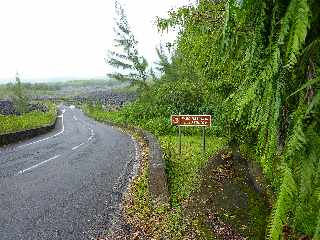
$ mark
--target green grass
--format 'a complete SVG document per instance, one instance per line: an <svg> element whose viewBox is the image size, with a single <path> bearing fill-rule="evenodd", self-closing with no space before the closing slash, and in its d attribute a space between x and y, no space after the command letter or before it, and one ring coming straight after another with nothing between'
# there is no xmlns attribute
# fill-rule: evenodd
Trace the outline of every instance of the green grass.
<svg viewBox="0 0 320 240"><path fill-rule="evenodd" d="M92 107L87 105L83 105L82 108L85 113L92 118L98 121L103 122L112 122L118 124L124 124L125 120L122 115L121 112L112 112L104 111L99 107Z"/></svg>
<svg viewBox="0 0 320 240"><path fill-rule="evenodd" d="M208 157L212 155L220 149L226 144L226 140L222 138L207 136L206 141L206 153L203 157L202 150L202 140L200 135L193 136L182 136L182 152L180 156L179 151L179 139L175 136L160 136L160 142L164 152L164 157L166 164L166 169L168 178L170 195L171 195L171 205L175 207L178 206L187 198L200 182L200 179L198 174L200 169L206 164Z"/></svg>
<svg viewBox="0 0 320 240"><path fill-rule="evenodd" d="M49 125L53 123L55 121L57 113L56 110L56 106L52 104L48 104L49 110L48 112L42 113L44 112L35 111L18 116L14 115L4 116L5 115L0 115L0 135L10 133L17 132L30 129L33 129Z"/></svg>

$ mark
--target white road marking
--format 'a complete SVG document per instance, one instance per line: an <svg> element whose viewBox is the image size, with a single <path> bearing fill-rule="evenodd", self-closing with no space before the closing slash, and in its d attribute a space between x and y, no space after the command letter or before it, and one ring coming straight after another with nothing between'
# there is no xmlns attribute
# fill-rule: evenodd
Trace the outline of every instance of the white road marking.
<svg viewBox="0 0 320 240"><path fill-rule="evenodd" d="M64 124L64 119L63 114L60 116L58 116L62 118L62 130L54 135L46 138L42 139L26 144L22 145L17 147L17 149L26 147L27 146L33 145L33 144L45 141L52 138L56 137L60 135L64 132L65 129Z"/></svg>
<svg viewBox="0 0 320 240"><path fill-rule="evenodd" d="M77 149L83 145L85 144L83 143L79 144L79 145L72 148L73 151Z"/></svg>
<svg viewBox="0 0 320 240"><path fill-rule="evenodd" d="M24 173L25 172L29 171L42 165L46 163L55 159L59 158L61 155L57 155L49 159L37 164L30 167L26 169L22 170L17 173L17 175L20 175Z"/></svg>
<svg viewBox="0 0 320 240"><path fill-rule="evenodd" d="M88 142L92 140L95 135L95 133L93 129L91 128L90 124L89 124L84 121L80 119L78 119L79 121L80 122L90 130L90 134L91 132L89 139L88 137Z"/></svg>
<svg viewBox="0 0 320 240"><path fill-rule="evenodd" d="M93 130L93 129L90 128L91 134L89 138L88 137L88 142L92 140L94 138L95 134Z"/></svg>

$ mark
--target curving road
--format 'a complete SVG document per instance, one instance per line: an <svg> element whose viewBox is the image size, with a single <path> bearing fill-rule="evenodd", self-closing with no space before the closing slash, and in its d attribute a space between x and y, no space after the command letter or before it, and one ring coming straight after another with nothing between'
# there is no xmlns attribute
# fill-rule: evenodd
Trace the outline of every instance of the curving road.
<svg viewBox="0 0 320 240"><path fill-rule="evenodd" d="M0 149L0 239L6 240L67 239L81 240L99 236L103 234L103 230L110 226L114 212L117 207L120 196L127 182L134 163L137 149L133 140L127 135L108 126L95 122L84 115L80 110L73 107L62 106L56 129L52 132L27 141Z"/></svg>

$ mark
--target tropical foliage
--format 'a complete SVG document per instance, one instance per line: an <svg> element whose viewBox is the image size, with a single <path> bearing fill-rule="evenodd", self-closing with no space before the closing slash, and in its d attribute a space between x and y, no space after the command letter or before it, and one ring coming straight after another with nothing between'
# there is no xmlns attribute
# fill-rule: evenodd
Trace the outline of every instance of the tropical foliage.
<svg viewBox="0 0 320 240"><path fill-rule="evenodd" d="M250 145L256 152L256 157L273 186L277 196L270 222L267 235L269 239L279 239L284 236L283 228L286 224L297 234L319 237L319 223L320 153L318 148L320 141L320 117L319 112L320 88L320 2L315 0L242 0L215 1L203 0L196 6L184 7L170 13L170 19L159 19L159 26L162 30L179 25L181 30L177 42L175 56L179 74L176 80L183 86L186 82L202 90L203 102L201 106L215 113L217 124L223 134L228 136L233 142Z"/></svg>

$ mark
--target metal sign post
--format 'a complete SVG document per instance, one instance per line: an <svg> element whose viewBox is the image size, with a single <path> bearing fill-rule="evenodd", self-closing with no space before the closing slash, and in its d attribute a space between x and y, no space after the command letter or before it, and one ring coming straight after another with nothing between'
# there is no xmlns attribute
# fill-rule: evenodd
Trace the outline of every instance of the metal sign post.
<svg viewBox="0 0 320 240"><path fill-rule="evenodd" d="M203 126L202 136L203 134L202 138L203 136L203 145L202 143L203 147L202 150L202 155L205 156L206 149L206 145L205 132L205 126Z"/></svg>
<svg viewBox="0 0 320 240"><path fill-rule="evenodd" d="M178 128L179 134L179 152L180 156L182 151L181 150L182 146L181 139L181 127L179 124Z"/></svg>
<svg viewBox="0 0 320 240"><path fill-rule="evenodd" d="M182 143L181 139L182 141L181 130L181 125L178 125L178 129L179 139L179 154L181 157L182 149ZM181 115L181 113L178 114Z"/></svg>

